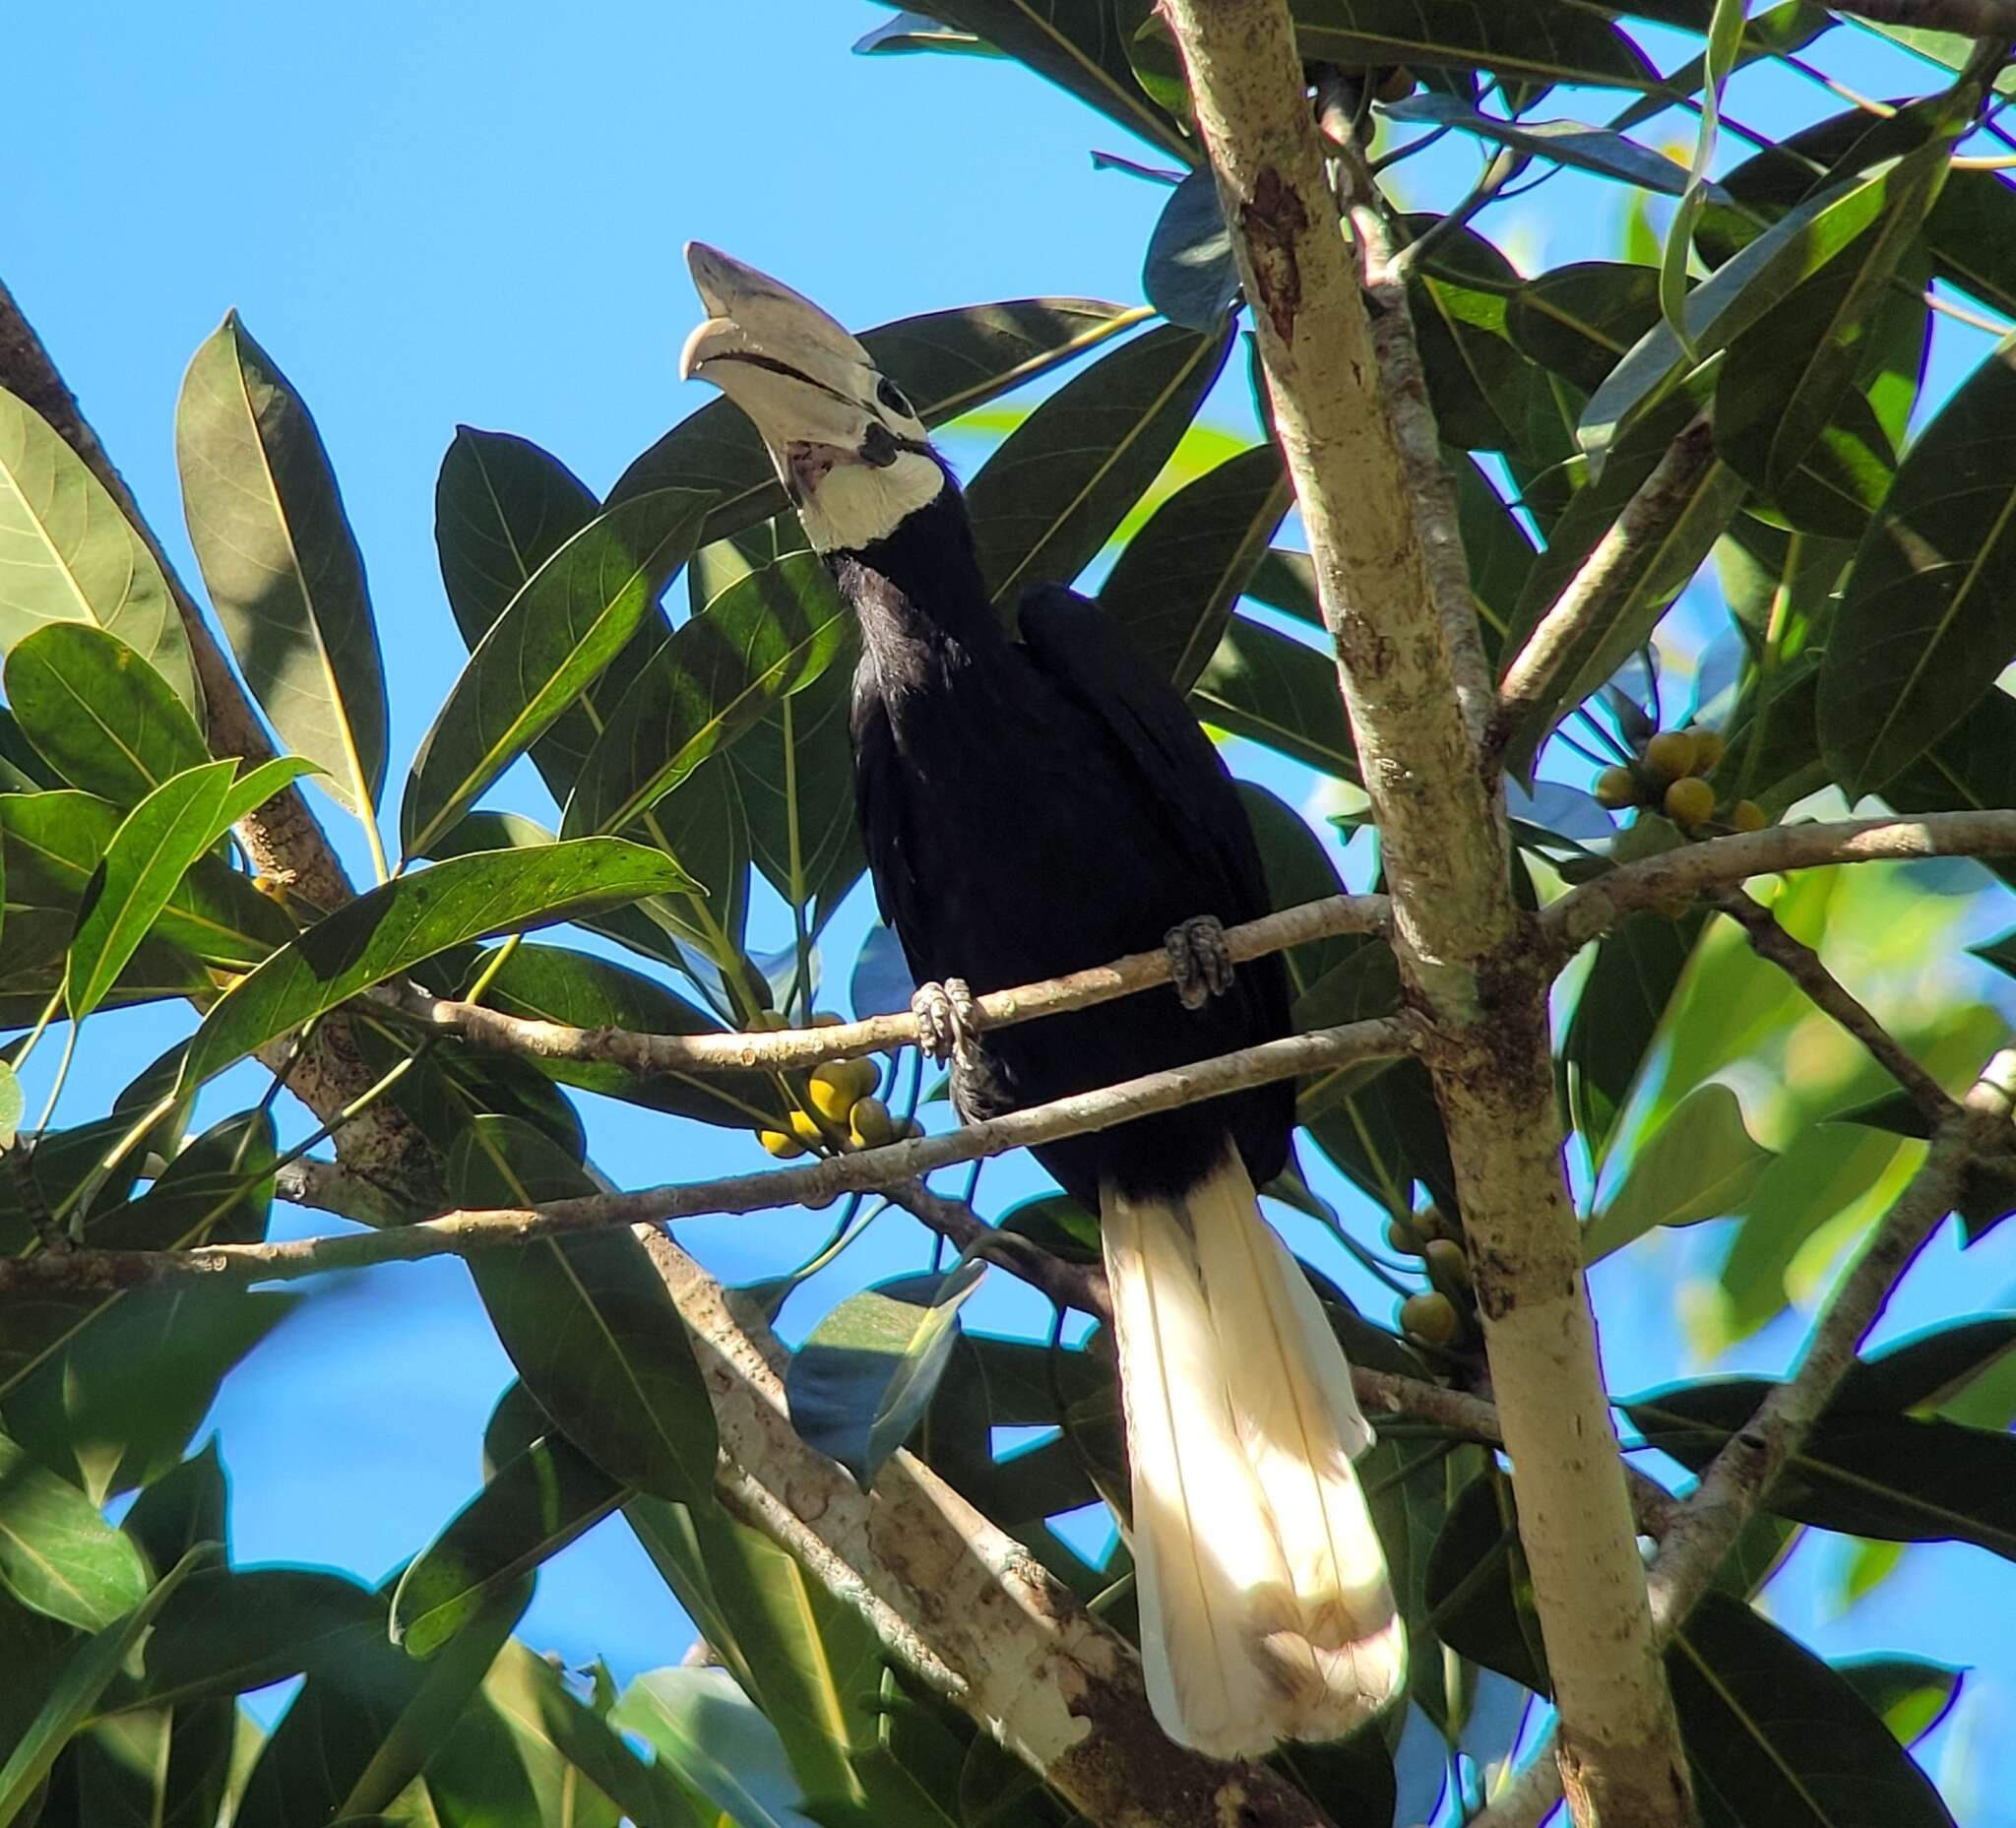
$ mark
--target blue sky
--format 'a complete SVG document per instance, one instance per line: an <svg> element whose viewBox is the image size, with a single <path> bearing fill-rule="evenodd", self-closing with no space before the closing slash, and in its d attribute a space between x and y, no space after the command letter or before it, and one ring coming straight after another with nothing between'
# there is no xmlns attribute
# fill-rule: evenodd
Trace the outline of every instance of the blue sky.
<svg viewBox="0 0 2016 1828"><path fill-rule="evenodd" d="M10 21L12 175L0 198L0 269L192 584L171 455L173 403L188 355L233 306L316 411L365 555L386 648L396 782L465 658L442 598L431 536L434 473L457 422L520 432L559 454L598 489L701 396L675 381L674 355L695 309L679 251L689 236L719 242L861 325L937 306L1042 291L1136 299L1141 254L1165 193L1091 165L1092 149L1138 153L1119 130L1006 63L850 57L848 41L885 16L871 4L580 0L565 12L506 2L277 7L255 0L82 0L22 10ZM457 1263L393 1268L323 1288L233 1377L212 1419L234 1477L237 1555L338 1563L374 1579L421 1545L475 1485L480 1425L509 1372ZM1905 1643L1984 1668L1927 1761L1984 1777L2015 1717L2016 1650L1984 1642L1980 1619L2016 1606L2012 1569L1973 1549L1927 1549L1851 1616L1831 1621L1825 1557L1795 1561L1779 1613L1830 1652ZM522 1634L576 1661L602 1653L622 1675L679 1657L691 1632L620 1525L605 1526L549 1566ZM1652 1244L1597 1278L1612 1388L1626 1392L1691 1369L1671 1292L1715 1259L1707 1229ZM621 1184L702 1176L760 1161L750 1143L596 1102L590 1131L597 1162ZM1625 193L1566 176L1484 221L1524 268L1615 252ZM688 1224L680 1239L730 1280L779 1272L811 1253L831 1221L798 1214ZM1891 1335L2009 1289L2014 1226L1962 1263L1941 1239L1884 1322ZM94 1021L63 1112L83 1117L185 1026L180 1014L138 1012ZM917 1265L928 1247L895 1217L793 1300L788 1331L864 1278ZM1740 118L1815 117L1836 105L1786 72L1739 78L1730 107ZM1851 77L1880 95L1923 84L1922 68L1857 38ZM1293 1238L1382 1315L1392 1301L1304 1222ZM995 1326L1038 1324L1041 1306L1018 1289L989 1288L969 1311ZM1749 1341L1731 1362L1781 1368L1801 1327L1786 1318ZM858 896L832 929L828 980L844 981L867 915ZM1474 154L1452 141L1409 179L1445 190L1475 173ZM1934 387L1947 388L1986 344L1942 326ZM980 1191L990 1210L1040 1184L1026 1164L990 1166ZM1244 750L1239 764L1301 804L1312 778ZM1970 1828L2016 1821L1988 1801L2006 1782L1958 1787ZM1211 406L1218 423L1251 426L1240 374ZM513 775L498 801L550 819L536 783ZM1562 97L1547 110L1601 118L1606 99ZM356 832L330 809L329 826L361 871ZM281 1214L283 1229L320 1229L320 1216Z"/></svg>

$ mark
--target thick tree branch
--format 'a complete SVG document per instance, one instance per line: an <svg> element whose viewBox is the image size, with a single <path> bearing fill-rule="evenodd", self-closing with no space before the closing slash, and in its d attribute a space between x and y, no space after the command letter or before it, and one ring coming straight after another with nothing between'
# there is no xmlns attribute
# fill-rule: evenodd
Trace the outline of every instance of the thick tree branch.
<svg viewBox="0 0 2016 1828"><path fill-rule="evenodd" d="M1565 1187L1546 1021L1547 962L1513 898L1504 819L1460 698L1458 652L1444 618L1405 443L1383 390L1364 301L1345 257L1290 19L1282 0L1161 0L1186 71L1252 316L1281 445L1294 485L1391 887L1395 948L1410 997L1433 1031L1425 1053L1446 1124L1505 1444L1519 1474L1523 1535L1565 1730L1562 1754L1581 1820L1680 1828L1691 1819L1686 1774L1661 1667L1581 1270L1578 1229Z"/></svg>
<svg viewBox="0 0 2016 1828"><path fill-rule="evenodd" d="M729 1510L787 1549L811 1578L863 1618L892 1652L1036 1770L1088 1819L1116 1828L1319 1828L1329 1820L1317 1806L1265 1767L1214 1762L1169 1743L1153 1722L1134 1651L1098 1620L1018 1543L998 1530L919 1461L900 1451L864 1494L837 1465L803 1443L791 1426L783 1396L781 1350L684 1252L655 1233L645 1239L693 1337L719 1421L723 1453L717 1492Z"/></svg>
<svg viewBox="0 0 2016 1828"><path fill-rule="evenodd" d="M1712 428L1706 415L1697 418L1677 436L1504 670L1485 754L1485 766L1492 772L1521 725L1541 703L1592 625L1610 612L1639 572L1643 549L1667 539L1715 458Z"/></svg>
<svg viewBox="0 0 2016 1828"><path fill-rule="evenodd" d="M1400 1056L1414 1049L1417 1029L1411 1018L1390 1016L1292 1037L969 1125L952 1132L831 1157L805 1166L623 1193L598 1194L526 1208L454 1212L388 1230L261 1244L213 1245L178 1251L68 1250L0 1261L0 1296L26 1289L99 1290L217 1276L239 1282L284 1281L334 1271L470 1252L547 1237L710 1214L742 1214L795 1204L817 1207L842 1194L905 1184L934 1169L1086 1132L1338 1063Z"/></svg>
<svg viewBox="0 0 2016 1828"><path fill-rule="evenodd" d="M1550 906L1542 917L1543 930L1558 955L1564 957L1634 912L1674 900L1700 897L1756 875L1852 862L1954 856L2016 856L2016 810L1985 810L1884 817L1781 826L1685 845L1622 866L1576 889Z"/></svg>
<svg viewBox="0 0 2016 1828"><path fill-rule="evenodd" d="M1743 927L1754 951L1790 976L1812 1002L1856 1039L1918 1104L1931 1131L1941 1127L1959 1108L1934 1077L1882 1026L1865 1006L1829 971L1817 952L1788 931L1770 911L1737 889L1716 896L1714 905Z"/></svg>
<svg viewBox="0 0 2016 1828"><path fill-rule="evenodd" d="M394 999L401 1013L428 1028L457 1035L477 1045L541 1058L617 1064L642 1078L663 1073L800 1068L917 1043L917 1023L908 1011L810 1029L680 1036L646 1034L610 1028L587 1030L510 1016L490 1007L430 997L413 989ZM1095 1005L1169 982L1169 957L1159 949L1025 986L989 992L975 999L980 1032ZM1288 909L1227 929L1227 945L1234 962L1245 962L1315 938L1384 931L1389 911L1385 896L1337 896Z"/></svg>

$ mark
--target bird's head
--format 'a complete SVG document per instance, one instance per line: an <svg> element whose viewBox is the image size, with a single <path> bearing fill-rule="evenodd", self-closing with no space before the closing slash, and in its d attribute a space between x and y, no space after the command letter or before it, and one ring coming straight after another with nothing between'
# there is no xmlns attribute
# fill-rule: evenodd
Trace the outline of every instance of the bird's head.
<svg viewBox="0 0 2016 1828"><path fill-rule="evenodd" d="M708 315L686 340L680 362L681 378L701 378L720 388L755 423L814 548L823 552L861 549L892 535L906 518L934 499L947 484L947 474L926 441L924 427L903 393L879 371L863 346L833 318L791 288L706 244L691 242L686 249L690 273Z"/></svg>

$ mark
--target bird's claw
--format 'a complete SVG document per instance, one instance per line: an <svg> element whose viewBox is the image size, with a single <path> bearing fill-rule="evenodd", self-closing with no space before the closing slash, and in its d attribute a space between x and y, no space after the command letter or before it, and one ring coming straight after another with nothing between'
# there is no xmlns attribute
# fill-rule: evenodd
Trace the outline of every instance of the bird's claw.
<svg viewBox="0 0 2016 1828"><path fill-rule="evenodd" d="M1190 918L1169 929L1164 940L1171 977L1183 1008L1194 1011L1229 990L1233 980L1233 966L1222 921L1215 916L1205 915Z"/></svg>
<svg viewBox="0 0 2016 1828"><path fill-rule="evenodd" d="M919 1046L941 1064L949 1058L962 1065L978 1060L976 1002L966 979L948 978L941 983L931 981L915 989L910 1007L918 1027Z"/></svg>

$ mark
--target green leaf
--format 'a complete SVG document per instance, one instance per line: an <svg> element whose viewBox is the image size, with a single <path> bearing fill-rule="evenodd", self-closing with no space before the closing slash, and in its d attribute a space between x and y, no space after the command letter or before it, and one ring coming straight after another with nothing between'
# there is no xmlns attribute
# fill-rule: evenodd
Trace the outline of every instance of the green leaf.
<svg viewBox="0 0 2016 1828"><path fill-rule="evenodd" d="M655 1751L661 1764L710 1802L722 1819L742 1828L809 1828L809 1819L795 1806L803 1800L775 1729L722 1670L681 1668L653 1670L632 1681L608 1717L612 1726L643 1738Z"/></svg>
<svg viewBox="0 0 2016 1828"><path fill-rule="evenodd" d="M1238 599L1291 503L1291 491L1278 451L1269 443L1233 456L1169 496L1128 543L1099 593L1099 604L1124 625L1149 662L1184 692L1192 687L1219 646Z"/></svg>
<svg viewBox="0 0 2016 1828"><path fill-rule="evenodd" d="M1509 1481L1494 1466L1473 1478L1450 1505L1429 1553L1423 1580L1423 1601L1434 1616L1439 1635L1450 1649L1544 1695L1552 1693L1530 1579L1517 1534L1517 1514Z"/></svg>
<svg viewBox="0 0 2016 1828"><path fill-rule="evenodd" d="M807 1443L841 1463L865 1490L883 1464L906 1441L923 1416L956 1340L958 1309L979 1281L985 1266L976 1261L946 1275L910 1276L885 1282L847 1298L823 1317L790 1359L784 1387L793 1426Z"/></svg>
<svg viewBox="0 0 2016 1828"><path fill-rule="evenodd" d="M981 567L993 601L1011 610L1027 584L1071 581L1096 557L1167 461L1223 366L1233 334L1228 323L1212 336L1166 325L1130 342L1084 370L1035 409L975 475L966 493Z"/></svg>
<svg viewBox="0 0 2016 1828"><path fill-rule="evenodd" d="M437 478L435 501L436 545L449 605L468 648L474 649L533 576L598 514L595 494L557 458L525 438L459 425Z"/></svg>
<svg viewBox="0 0 2016 1828"><path fill-rule="evenodd" d="M0 855L4 855L9 908L8 968L13 973L63 959L76 926L81 902L122 820L118 806L81 792L65 790L24 794L0 794ZM205 961L245 972L294 937L294 926L284 911L219 857L202 856L174 889L154 929L158 939ZM199 973L192 981L205 986L210 981Z"/></svg>
<svg viewBox="0 0 2016 1828"><path fill-rule="evenodd" d="M473 853L412 872L360 897L307 930L232 987L210 1011L190 1045L182 1084L195 1087L269 1040L442 951L491 935L533 928L682 887L686 879L669 857L621 840L600 838L519 851Z"/></svg>
<svg viewBox="0 0 2016 1828"><path fill-rule="evenodd" d="M79 1818L105 1828L213 1828L224 1801L238 1715L234 1699L220 1699L171 1714L155 1710L125 1712L90 1724L75 1743L72 1768Z"/></svg>
<svg viewBox="0 0 2016 1828"><path fill-rule="evenodd" d="M1213 170L1207 164L1192 170L1170 194L1150 237L1143 274L1143 291L1157 311L1171 323L1201 334L1215 331L1238 295L1239 282L1228 232L1221 211Z"/></svg>
<svg viewBox="0 0 2016 1828"><path fill-rule="evenodd" d="M159 674L120 638L86 622L51 622L19 642L8 656L4 673L7 694L22 732L44 759L69 784L129 807L173 776L211 760L206 742L192 716Z"/></svg>
<svg viewBox="0 0 2016 1828"><path fill-rule="evenodd" d="M200 720L203 706L184 629L164 577L145 540L91 470L32 407L0 389L0 655L46 622L83 622L114 633L154 667L193 716Z"/></svg>
<svg viewBox="0 0 2016 1828"><path fill-rule="evenodd" d="M554 1667L514 1639L504 1645L484 1683L483 1694L523 1742L545 1746L614 1801L639 1828L703 1828L695 1814L667 1804L666 1786L655 1782L653 1773L598 1714L573 1697ZM549 1811L541 1820L556 1819Z"/></svg>
<svg viewBox="0 0 2016 1828"><path fill-rule="evenodd" d="M321 437L304 402L232 312L197 351L185 377L177 411L176 444L188 531L214 605L251 691L287 747L327 770L330 789L351 812L368 821L382 787L386 763L386 698L381 660L359 552Z"/></svg>
<svg viewBox="0 0 2016 1828"><path fill-rule="evenodd" d="M1636 144L1619 132L1571 119L1537 120L1526 116L1515 121L1479 113L1454 96L1422 93L1380 109L1390 120L1445 126L1558 164L1609 178L1662 195L1680 196L1688 182L1687 170L1664 155Z"/></svg>
<svg viewBox="0 0 2016 1828"><path fill-rule="evenodd" d="M637 496L592 523L551 555L490 625L420 747L401 809L402 845L408 856L423 854L514 759L554 723L625 649L649 616L665 583L685 563L710 496L668 489Z"/></svg>
<svg viewBox="0 0 2016 1828"><path fill-rule="evenodd" d="M1139 324L1149 315L1146 307L1124 307L1091 299L1036 298L974 306L899 320L860 335L878 369L903 391L927 428L955 418ZM718 497L701 538L705 544L789 509L766 450L748 417L726 401L715 401L676 425L624 471L608 496L609 507L647 490L675 487L717 491Z"/></svg>
<svg viewBox="0 0 2016 1828"><path fill-rule="evenodd" d="M1561 1048L1570 1114L1599 1169L1614 1137L1614 1126L1706 923L1706 914L1696 911L1679 922L1651 912L1631 915L1602 940L1576 1002Z"/></svg>
<svg viewBox="0 0 2016 1828"><path fill-rule="evenodd" d="M20 1082L11 1064L0 1063L0 1151L14 1148L19 1127L25 1111L24 1096Z"/></svg>
<svg viewBox="0 0 2016 1828"><path fill-rule="evenodd" d="M757 721L781 698L814 681L838 654L849 625L847 612L820 557L802 552L745 576L675 631L618 700L563 812L563 838L621 831L687 780L702 762Z"/></svg>
<svg viewBox="0 0 2016 1828"><path fill-rule="evenodd" d="M491 1602L436 1658L418 1663L386 1640L383 1614L320 1660L264 1745L234 1819L235 1828L286 1828L384 1811L423 1768L466 1711L530 1597L529 1581Z"/></svg>
<svg viewBox="0 0 2016 1828"><path fill-rule="evenodd" d="M1600 387L1620 359L1658 321L1657 271L1640 266L1592 261L1558 266L1523 284L1506 302L1506 329L1514 345L1527 356L1590 393Z"/></svg>
<svg viewBox="0 0 2016 1828"><path fill-rule="evenodd" d="M1901 1542L1960 1540L2016 1560L2016 1436L1937 1419L1855 1407L1860 1398L1852 1389L1836 1400L1800 1445L1768 1500L1771 1510L1796 1521L1862 1537ZM1652 1442L1698 1472L1740 1427L1773 1387L1768 1379L1729 1378L1687 1384L1650 1393L1623 1405L1635 1427Z"/></svg>
<svg viewBox="0 0 2016 1828"><path fill-rule="evenodd" d="M1957 32L1937 31L1852 18L1850 23L1897 42L1931 63L1956 73L1964 69L1978 48L1977 40ZM2016 69L2004 67L1997 74L1992 85L1995 91L2003 95L2016 94Z"/></svg>
<svg viewBox="0 0 2016 1828"><path fill-rule="evenodd" d="M1777 1155L1750 1137L1736 1094L1718 1082L1690 1092L1652 1135L1635 1148L1624 1181L1584 1228L1584 1261L1595 1263L1657 1227L1686 1226L1736 1212Z"/></svg>
<svg viewBox="0 0 2016 1828"><path fill-rule="evenodd" d="M200 1543L216 1543L228 1554L228 1487L217 1436L213 1434L202 1449L154 1481L136 1496L120 1527L140 1544L152 1567L167 1568Z"/></svg>
<svg viewBox="0 0 2016 1828"><path fill-rule="evenodd" d="M340 1666L355 1645L383 1638L384 1600L346 1575L314 1568L268 1567L199 1569L162 1610L134 1676L109 1698L114 1705L171 1708L214 1697L239 1694L332 1665Z"/></svg>
<svg viewBox="0 0 2016 1828"><path fill-rule="evenodd" d="M149 1573L133 1540L106 1523L96 1508L79 1489L36 1462L12 1440L0 1435L0 1586L30 1609L87 1630L100 1630L140 1604L148 1594Z"/></svg>
<svg viewBox="0 0 2016 1828"><path fill-rule="evenodd" d="M883 55L931 52L998 58L1004 54L970 32L941 23L920 12L905 10L856 39L850 48L858 55Z"/></svg>
<svg viewBox="0 0 2016 1828"><path fill-rule="evenodd" d="M509 1014L580 1028L618 1028L649 1034L691 1035L725 1033L719 1022L643 975L591 955L535 944L521 944L492 977L484 999L492 1007ZM641 1081L615 1065L538 1059L532 1063L559 1082L669 1113L738 1128L786 1128L785 1103L774 1074L759 1072L663 1073Z"/></svg>
<svg viewBox="0 0 2016 1828"><path fill-rule="evenodd" d="M226 821L220 821L236 761L227 760L195 767L158 787L128 814L107 849L70 948L66 998L73 1021L88 1017L109 991L191 864L213 845Z"/></svg>
<svg viewBox="0 0 2016 1828"><path fill-rule="evenodd" d="M714 1414L683 1324L643 1245L625 1229L544 1241L517 1251L476 1253L470 1270L503 1344L527 1388L567 1436L609 1477L648 1493L677 1500L706 1501L713 1488L718 1443ZM595 1192L585 1170L529 1128L504 1117L477 1117L449 1160L448 1182L452 1196L472 1207L516 1206Z"/></svg>
<svg viewBox="0 0 2016 1828"><path fill-rule="evenodd" d="M1343 894L1345 887L1320 837L1292 805L1254 783L1241 781L1236 784L1259 851L1269 903L1276 909L1286 909ZM1293 995L1299 996L1363 944L1359 936L1342 935L1301 943L1283 954Z"/></svg>
<svg viewBox="0 0 2016 1828"><path fill-rule="evenodd" d="M1913 1746L1943 1720L1957 1702L1966 1672L1963 1669L1912 1657L1867 1655L1841 1660L1833 1666L1861 1700L1883 1720L1900 1745Z"/></svg>
<svg viewBox="0 0 2016 1828"><path fill-rule="evenodd" d="M26 1161L17 1155L0 1176L0 1253L20 1256L42 1246L40 1228L54 1211L78 1203L78 1189L90 1180L98 1182L95 1198L83 1201L88 1239L99 1215L117 1209L138 1176L140 1164L130 1156L106 1178L100 1166L110 1148L125 1136L134 1119L122 1112L67 1129L43 1132Z"/></svg>
<svg viewBox="0 0 2016 1828"><path fill-rule="evenodd" d="M1528 426L1539 377L1509 338L1509 300L1522 284L1518 272L1494 244L1466 227L1437 246L1410 275L1409 296L1437 425L1445 442L1463 449L1521 450L1529 443ZM1424 234L1435 219L1417 216L1406 219L1412 233Z"/></svg>
<svg viewBox="0 0 2016 1828"><path fill-rule="evenodd" d="M0 1828L18 1819L34 1802L56 1758L89 1718L89 1714L160 1609L195 1565L214 1551L207 1545L192 1550L130 1607L74 1650L46 1698L0 1770Z"/></svg>
<svg viewBox="0 0 2016 1828"><path fill-rule="evenodd" d="M1235 614L1188 695L1191 707L1205 723L1275 749L1325 774L1355 782L1358 778L1357 758L1332 660L1315 648Z"/></svg>
<svg viewBox="0 0 2016 1828"><path fill-rule="evenodd" d="M1882 510L1861 540L1827 649L1820 675L1819 733L1829 768L1852 797L1883 788L1962 722L2016 653L2016 627L1993 581L2005 573L2016 550L2016 336L2011 336L1978 368L1911 448Z"/></svg>
<svg viewBox="0 0 2016 1828"><path fill-rule="evenodd" d="M1388 65L1487 69L1504 78L1646 89L1658 81L1656 74L1627 36L1594 11L1548 4L1544 0L1506 0L1490 7L1473 7L1460 0L1294 0L1291 8L1302 60L1356 67Z"/></svg>
<svg viewBox="0 0 2016 1828"><path fill-rule="evenodd" d="M492 1473L483 1487L406 1569L394 1591L391 1606L391 1636L414 1658L429 1658L478 1612L487 1599L518 1581L619 1507L630 1494L560 1435L545 1435Z"/></svg>
<svg viewBox="0 0 2016 1828"><path fill-rule="evenodd" d="M1692 1611L1665 1657L1684 1744L1703 1807L1704 1828L1952 1828L1952 1819L1929 1782L1845 1678L1738 1600L1714 1591Z"/></svg>

